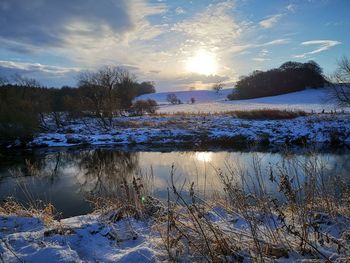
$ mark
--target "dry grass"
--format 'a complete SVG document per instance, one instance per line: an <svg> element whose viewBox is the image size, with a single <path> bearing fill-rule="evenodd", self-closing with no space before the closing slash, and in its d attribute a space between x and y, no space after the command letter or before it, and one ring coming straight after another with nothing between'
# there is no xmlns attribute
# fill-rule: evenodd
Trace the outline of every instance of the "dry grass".
<svg viewBox="0 0 350 263"><path fill-rule="evenodd" d="M227 117L250 120L270 120L291 119L303 116L307 116L308 113L301 111L284 110L270 109L259 109L261 110L239 111L232 111L222 112L206 113L196 112L198 113L182 112L178 112L170 114L158 113L151 115L145 119L133 120L135 119L123 120L119 120L114 123L114 127L133 128L167 128L170 126L175 126L178 128L189 129L193 125L191 117ZM157 117L165 117L168 119L161 120L157 120Z"/></svg>
<svg viewBox="0 0 350 263"><path fill-rule="evenodd" d="M54 220L57 215L58 215L54 207L51 203L46 204L38 201L35 205L25 206L21 204L12 198L8 198L0 204L0 215L4 215L11 216L13 215L27 217L33 217L41 219L46 225L50 225Z"/></svg>
<svg viewBox="0 0 350 263"><path fill-rule="evenodd" d="M211 116L230 116L243 119L254 119L258 120L273 119L290 119L309 115L304 111L283 110L273 109L259 109L255 110L250 110L217 112L208 113L198 112L186 112L164 113L157 113L152 116L170 117L175 116L193 117L198 116L202 117Z"/></svg>
<svg viewBox="0 0 350 263"><path fill-rule="evenodd" d="M25 204L20 203L11 197L6 199L0 203L0 214L5 215L14 215L26 217L35 217L41 219L45 224L50 225L53 221L61 215L50 202L43 202L45 201L35 199L34 195L28 189L26 184L19 179L24 177L24 176L21 170L10 170L9 172L13 177L18 178L17 183L18 187L20 188L27 200L27 203ZM39 171L41 170L33 164L26 160L25 162L26 168L28 172L31 176L40 176L43 174Z"/></svg>
<svg viewBox="0 0 350 263"><path fill-rule="evenodd" d="M244 119L261 120L265 120L284 119L291 119L307 115L307 113L303 111L289 111L285 110L267 109L261 109L263 110L242 111L236 111L232 113L238 118Z"/></svg>
<svg viewBox="0 0 350 263"><path fill-rule="evenodd" d="M147 127L151 128L155 128L159 125L155 122L142 120L136 121L138 120L127 120L123 121L119 120L118 121L114 123L115 128L116 127L131 128L143 128Z"/></svg>
<svg viewBox="0 0 350 263"><path fill-rule="evenodd" d="M350 212L350 195L345 191L340 199L336 196L336 187L343 183L337 179L327 178L324 173L325 166L316 157L304 162L293 162L289 166L271 167L270 174L270 180L283 196L279 201L268 193L266 183L263 179L261 161L256 157L252 162L253 172L248 174L246 169L239 167L229 168L229 175L216 170L223 184L224 194L213 203L209 203L197 196L193 182L189 187L190 198L184 197L184 184L176 187L173 180L168 195L167 212L156 227L161 237L159 244L166 252L168 259L172 261L178 261L185 257L190 261L228 262L240 262L244 258L248 258L254 262L269 262L279 258L289 257L290 253L294 253L324 262L333 262L334 256L330 257L333 252L324 252L330 249L346 260L350 260L350 243L344 239L336 238L320 230L324 227L336 226L342 228L345 236L349 228L346 225L346 221L342 221L343 216L348 217ZM214 207L221 207L231 219L216 213ZM246 224L245 228L236 227L234 222L241 220ZM210 218L214 216L220 219L220 224ZM296 168L301 168L305 174L301 175Z"/></svg>

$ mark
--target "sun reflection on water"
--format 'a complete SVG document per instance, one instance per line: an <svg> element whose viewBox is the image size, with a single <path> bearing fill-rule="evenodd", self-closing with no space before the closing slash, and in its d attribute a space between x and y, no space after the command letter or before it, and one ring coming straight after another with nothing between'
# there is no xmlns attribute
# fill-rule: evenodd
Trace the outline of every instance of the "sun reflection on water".
<svg viewBox="0 0 350 263"><path fill-rule="evenodd" d="M212 153L210 152L196 152L195 154L195 158L199 161L205 162L209 162L212 161Z"/></svg>

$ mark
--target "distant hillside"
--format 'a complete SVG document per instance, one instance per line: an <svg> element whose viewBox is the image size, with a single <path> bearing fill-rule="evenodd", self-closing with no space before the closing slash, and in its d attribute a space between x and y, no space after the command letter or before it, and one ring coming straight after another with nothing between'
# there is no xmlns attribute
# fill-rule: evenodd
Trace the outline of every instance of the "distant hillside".
<svg viewBox="0 0 350 263"><path fill-rule="evenodd" d="M169 103L166 99L168 94L174 94L180 99L182 103L189 103L191 100L191 98L194 98L196 103L204 102L221 101L226 100L228 94L231 94L233 89L229 89L224 89L217 93L215 91L211 90L203 90L183 91L165 92L148 94L142 95L136 98L135 100L139 100L152 99L158 102L158 104L169 104Z"/></svg>
<svg viewBox="0 0 350 263"><path fill-rule="evenodd" d="M147 99L149 98L157 101L160 106L158 110L159 113L174 113L178 112L199 113L197 112L206 113L223 112L239 110L245 110L264 109L268 108L273 109L304 110L309 112L313 111L316 112L340 110L339 107L329 100L330 88L324 88L322 89L308 89L281 95L264 97L252 99L236 100L228 100L227 95L231 93L233 89L226 89L217 94L213 91L207 90L185 91L156 93L144 95L137 97L136 100ZM184 103L179 105L171 105L166 101L166 97L169 93L173 93ZM191 97L195 98L196 102L193 104L189 104ZM349 111L349 108L344 108L341 110Z"/></svg>

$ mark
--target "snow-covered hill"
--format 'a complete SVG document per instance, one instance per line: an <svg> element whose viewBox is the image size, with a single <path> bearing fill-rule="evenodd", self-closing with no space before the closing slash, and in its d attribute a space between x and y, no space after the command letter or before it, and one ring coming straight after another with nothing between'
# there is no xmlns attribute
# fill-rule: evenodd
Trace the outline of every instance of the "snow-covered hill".
<svg viewBox="0 0 350 263"><path fill-rule="evenodd" d="M181 101L182 103L186 104L190 103L192 97L193 98L194 98L197 103L206 102L222 101L227 99L227 95L231 93L233 89L224 89L218 93L212 90L200 90L186 91L164 92L150 94L146 94L138 97L136 100L151 99L155 100L160 104L169 104L166 99L167 95L171 94L175 94Z"/></svg>
<svg viewBox="0 0 350 263"><path fill-rule="evenodd" d="M265 109L265 108L286 110L302 110L310 112L322 112L323 110L327 112L344 110L350 112L350 108L341 109L328 99L330 94L330 89L325 88L323 89L308 89L301 91L275 96L252 99L228 101L227 95L231 93L233 89L226 89L217 93L211 90L179 91L180 92L166 92L142 95L135 100L150 99L156 100L160 106L158 110L159 113L174 113L178 112L199 113L210 113L241 110ZM177 105L172 105L167 102L166 98L169 93L173 93L181 100L183 104ZM190 103L191 98L195 98L195 104Z"/></svg>

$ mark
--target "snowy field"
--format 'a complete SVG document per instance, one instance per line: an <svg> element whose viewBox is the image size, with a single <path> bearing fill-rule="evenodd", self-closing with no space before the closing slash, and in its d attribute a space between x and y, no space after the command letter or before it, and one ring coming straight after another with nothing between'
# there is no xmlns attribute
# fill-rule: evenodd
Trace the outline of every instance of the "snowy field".
<svg viewBox="0 0 350 263"><path fill-rule="evenodd" d="M169 92L149 94L140 96L135 100L151 99L156 100L160 106L158 110L159 113L174 113L178 112L197 113L214 113L241 110L271 109L290 110L303 110L303 111L320 113L324 110L327 112L336 111L334 110L350 112L350 108L341 109L336 105L330 102L329 99L330 89L311 89L275 96L252 99L240 100L235 100L231 101L227 99L227 95L231 93L233 89L226 89L217 93L211 90L201 90L189 91ZM169 93L173 93L181 100L183 104L177 105L172 105L167 102L166 98ZM190 104L191 98L195 98L195 104Z"/></svg>

